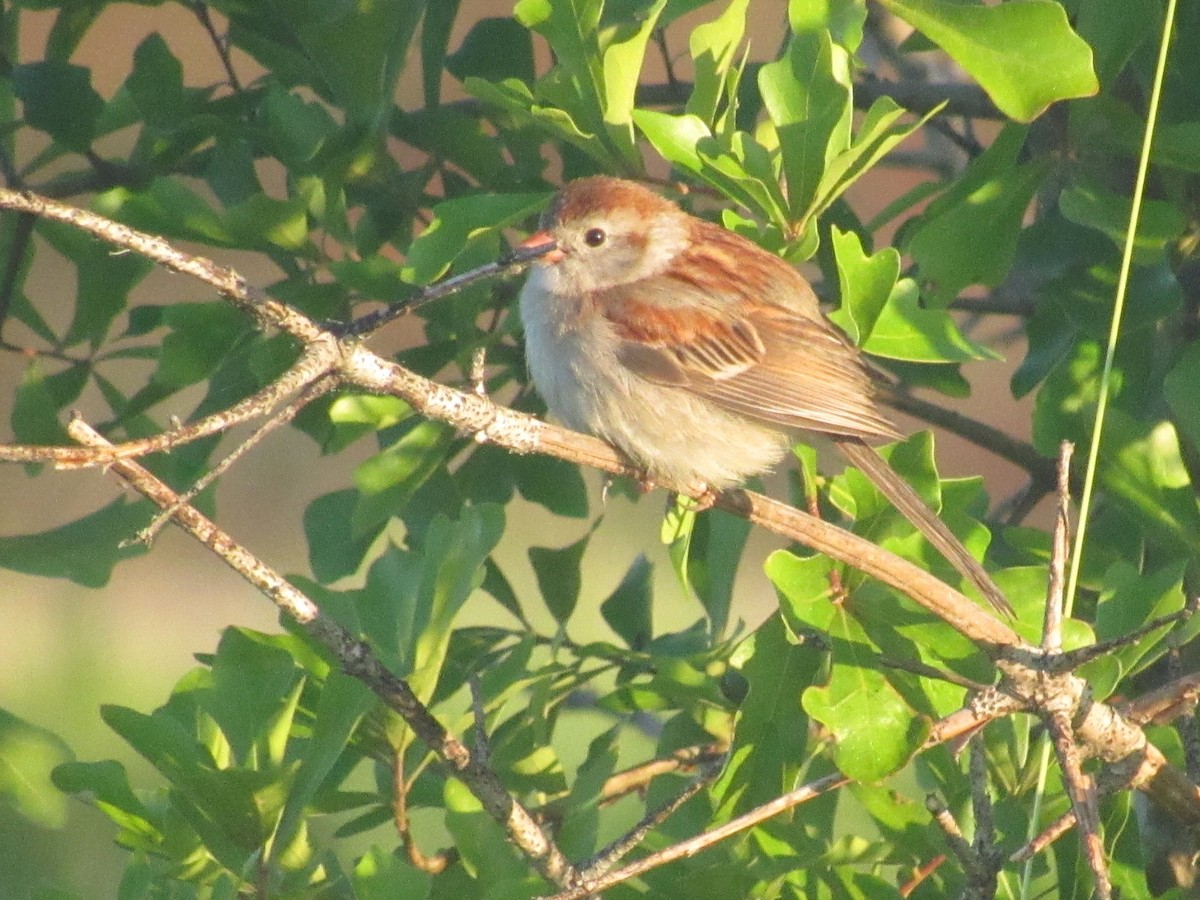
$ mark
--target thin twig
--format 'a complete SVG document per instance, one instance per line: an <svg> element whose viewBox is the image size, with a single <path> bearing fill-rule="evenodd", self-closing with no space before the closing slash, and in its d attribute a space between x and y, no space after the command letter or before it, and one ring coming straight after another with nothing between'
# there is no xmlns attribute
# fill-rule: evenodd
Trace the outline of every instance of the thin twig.
<svg viewBox="0 0 1200 900"><path fill-rule="evenodd" d="M408 813L408 798L409 784L405 777L404 769L403 752L396 754L393 769L393 819L401 845L404 847L409 862L420 871L433 875L438 875L459 859L459 853L455 846L431 855L425 854L417 844L411 830L411 824Z"/></svg>
<svg viewBox="0 0 1200 900"><path fill-rule="evenodd" d="M553 242L528 249L518 247L496 262L487 264L461 274L421 288L405 299L341 325L330 323L329 329L344 337L359 337L369 335L395 319L408 314L423 306L484 280L514 275L526 268L531 262L554 248Z"/></svg>
<svg viewBox="0 0 1200 900"><path fill-rule="evenodd" d="M329 373L336 366L338 351L336 344L323 338L306 345L299 358L291 367L253 395L227 408L190 424L178 426L155 436L102 446L62 447L31 445L0 445L0 462L52 462L57 468L64 469L107 466L117 459L136 458L159 452L167 452L177 447L227 430L239 424L263 415L287 396L303 390Z"/></svg>
<svg viewBox="0 0 1200 900"><path fill-rule="evenodd" d="M964 836L957 822L944 802L935 793L926 796L926 807L932 816L934 822L941 831L948 847L962 867L970 883L982 882L987 878L987 874L978 855Z"/></svg>
<svg viewBox="0 0 1200 900"><path fill-rule="evenodd" d="M1048 572L1048 584L1041 645L1044 652L1054 654L1061 650L1062 642L1062 632L1065 576L1070 550L1070 463L1074 448L1071 442L1063 441L1060 446L1057 473L1057 512L1052 539L1052 549Z"/></svg>
<svg viewBox="0 0 1200 900"><path fill-rule="evenodd" d="M242 93L242 86L232 63L228 42L217 30L208 9L208 3L199 0L191 4L193 11L208 35L216 51L231 87L235 93Z"/></svg>
<svg viewBox="0 0 1200 900"><path fill-rule="evenodd" d="M969 768L973 815L975 822L975 837L971 845L982 870L982 874L976 885L981 897L990 899L995 896L998 876L1005 858L999 848L994 818L994 808L988 788L989 783L986 750L983 739L974 739L970 745Z"/></svg>
<svg viewBox="0 0 1200 900"><path fill-rule="evenodd" d="M691 857L737 833L744 831L797 806L850 782L839 773L834 773L775 799L719 827L650 855L623 868L591 881L587 881L543 900L579 900L679 859Z"/></svg>
<svg viewBox="0 0 1200 900"><path fill-rule="evenodd" d="M649 812L628 832L612 842L579 868L578 877L583 882L593 881L601 877L644 840L647 834L664 823L687 802L701 792L719 773L719 768L713 765L697 777L678 795L666 803Z"/></svg>
<svg viewBox="0 0 1200 900"><path fill-rule="evenodd" d="M1090 776L1083 772L1079 749L1076 743L1068 714L1064 711L1053 711L1044 718L1051 736L1075 817L1083 852L1093 873L1095 894L1102 900L1109 900L1113 894L1101 836L1098 804L1094 784Z"/></svg>
<svg viewBox="0 0 1200 900"><path fill-rule="evenodd" d="M959 675L949 670L941 669L925 664L917 660L905 660L881 656L877 659L882 666L912 673L921 677L953 684L971 691L984 691L988 686Z"/></svg>
<svg viewBox="0 0 1200 900"><path fill-rule="evenodd" d="M468 683L472 704L472 710L474 721L474 751L476 759L485 764L490 763L490 743L488 735L483 693L481 681L477 673L471 673L468 679Z"/></svg>
<svg viewBox="0 0 1200 900"><path fill-rule="evenodd" d="M1186 607L1174 612L1156 618L1128 634L1058 654L1046 660L1046 671L1051 672L1071 671L1094 659L1111 654L1114 650L1136 643L1145 636L1155 631L1190 619L1197 612L1194 608Z"/></svg>
<svg viewBox="0 0 1200 900"><path fill-rule="evenodd" d="M919 867L908 881L900 885L899 890L901 897L907 898L926 880L949 859L946 854L938 854L930 860Z"/></svg>
<svg viewBox="0 0 1200 900"><path fill-rule="evenodd" d="M995 427L938 405L891 385L884 385L881 394L885 401L894 408L955 434L1023 469L1042 486L1055 484L1056 473L1054 462L1040 455L1030 444L1016 439Z"/></svg>
<svg viewBox="0 0 1200 900"><path fill-rule="evenodd" d="M292 421L312 401L328 393L336 387L337 383L333 377L327 375L306 386L298 397L269 418L187 490L181 494L176 504L160 511L145 528L140 530L134 541L149 545L178 508L189 504L204 490L232 467L234 463L274 431Z"/></svg>
<svg viewBox="0 0 1200 900"><path fill-rule="evenodd" d="M599 792L598 801L602 807L613 803L628 795L645 791L653 780L664 775L688 773L702 767L723 764L728 748L725 744L705 744L684 747L674 751L667 757L652 759L616 773L606 779ZM553 821L561 820L567 812L563 805L562 797L534 810L540 818Z"/></svg>

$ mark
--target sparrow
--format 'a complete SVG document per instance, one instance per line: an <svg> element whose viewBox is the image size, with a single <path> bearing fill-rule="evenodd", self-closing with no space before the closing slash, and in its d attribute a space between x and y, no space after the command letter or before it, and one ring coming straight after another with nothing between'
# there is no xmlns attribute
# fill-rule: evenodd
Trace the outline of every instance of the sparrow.
<svg viewBox="0 0 1200 900"><path fill-rule="evenodd" d="M569 182L552 200L537 231L517 248L536 259L518 300L530 377L552 415L572 429L590 433L617 447L653 480L704 485L715 493L777 466L799 430L824 434L880 491L997 610L1012 617L1012 608L980 563L868 442L899 439L899 433L877 407L874 380L858 349L823 314L811 285L794 267L743 237L692 215L646 187L627 180L598 175Z"/></svg>

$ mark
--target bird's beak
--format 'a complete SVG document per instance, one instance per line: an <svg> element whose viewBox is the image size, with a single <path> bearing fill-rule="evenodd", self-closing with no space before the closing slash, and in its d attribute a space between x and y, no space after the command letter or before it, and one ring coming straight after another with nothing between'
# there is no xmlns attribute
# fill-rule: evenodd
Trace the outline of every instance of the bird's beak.
<svg viewBox="0 0 1200 900"><path fill-rule="evenodd" d="M564 251L558 246L556 241L548 231L539 231L529 237L514 249L513 256L515 261L536 261L553 264L561 261L565 256Z"/></svg>

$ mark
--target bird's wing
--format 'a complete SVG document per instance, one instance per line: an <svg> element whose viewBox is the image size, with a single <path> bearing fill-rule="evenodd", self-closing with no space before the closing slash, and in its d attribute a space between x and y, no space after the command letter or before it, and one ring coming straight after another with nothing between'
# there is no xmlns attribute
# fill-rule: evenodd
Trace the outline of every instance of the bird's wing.
<svg viewBox="0 0 1200 900"><path fill-rule="evenodd" d="M745 315L734 319L698 304L670 305L639 298L636 284L602 293L597 304L622 339L618 354L621 362L641 377L659 383L676 385L733 412L763 421L825 433L870 438L894 438L898 434L875 407L871 378L853 346L823 317L815 318L775 306L747 304Z"/></svg>

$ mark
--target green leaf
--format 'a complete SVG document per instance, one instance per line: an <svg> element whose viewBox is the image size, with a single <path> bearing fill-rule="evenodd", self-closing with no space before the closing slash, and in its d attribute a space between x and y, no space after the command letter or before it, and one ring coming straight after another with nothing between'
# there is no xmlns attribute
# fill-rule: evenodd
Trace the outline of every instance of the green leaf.
<svg viewBox="0 0 1200 900"><path fill-rule="evenodd" d="M354 535L359 536L374 532L380 524L400 513L416 492L444 462L454 440L453 431L442 423L422 420L391 445L359 465L353 478L360 494L352 519Z"/></svg>
<svg viewBox="0 0 1200 900"><path fill-rule="evenodd" d="M692 93L687 102L686 113L696 116L710 126L714 126L720 101L725 94L736 51L741 44L745 29L749 0L731 0L725 11L717 18L693 29L689 38L689 52L695 68Z"/></svg>
<svg viewBox="0 0 1200 900"><path fill-rule="evenodd" d="M328 411L329 421L340 426L346 426L362 433L373 431L381 431L404 423L414 415L413 407L397 397L363 394L340 394L331 404Z"/></svg>
<svg viewBox="0 0 1200 900"><path fill-rule="evenodd" d="M171 128L192 113L194 104L188 102L183 79L183 67L160 34L152 33L139 44L134 54L134 65L125 85L147 124L162 128Z"/></svg>
<svg viewBox="0 0 1200 900"><path fill-rule="evenodd" d="M474 23L456 52L447 57L446 69L462 81L472 77L496 83L509 79L530 83L536 78L531 33L511 18L483 18ZM504 53L497 52L498 47L504 47Z"/></svg>
<svg viewBox="0 0 1200 900"><path fill-rule="evenodd" d="M150 261L134 253L114 253L110 247L91 236L64 224L44 222L39 225L39 231L56 250L68 258L75 266L77 287L72 321L62 341L62 346L71 347L86 341L96 348L104 341L113 322L126 308L129 302L129 293L154 268Z"/></svg>
<svg viewBox="0 0 1200 900"><path fill-rule="evenodd" d="M630 17L600 26L602 0L518 0L512 14L522 24L541 35L549 42L557 65L536 83L534 94L524 103L511 92L528 90L508 79L502 86L509 91L508 108L532 120L544 124L605 168L637 173L643 167L629 125L634 93L649 32L661 11L663 0L654 0L640 9L638 19ZM486 100L479 92L488 90L476 78L465 83L468 90Z"/></svg>
<svg viewBox="0 0 1200 900"><path fill-rule="evenodd" d="M557 844L568 857L574 859L585 858L595 852L600 823L601 795L605 782L615 771L618 758L618 742L621 730L621 725L614 725L591 741L586 758L576 773L565 807L569 811L556 836Z"/></svg>
<svg viewBox="0 0 1200 900"><path fill-rule="evenodd" d="M601 613L605 621L626 643L631 650L642 650L652 637L652 565L644 554L639 554L617 587L600 606Z"/></svg>
<svg viewBox="0 0 1200 900"><path fill-rule="evenodd" d="M262 124L271 138L273 148L283 163L299 168L312 159L327 141L333 137L338 126L321 104L309 101L286 90L280 85L273 83L268 85L262 105ZM239 198L245 201L262 190L257 187Z"/></svg>
<svg viewBox="0 0 1200 900"><path fill-rule="evenodd" d="M869 335L861 346L866 352L887 358L928 363L955 363L981 359L1000 359L995 352L968 339L960 330L953 317L942 309L923 307L917 286L911 279L905 278L896 283L886 303L879 312Z"/></svg>
<svg viewBox="0 0 1200 900"><path fill-rule="evenodd" d="M422 0L407 3L287 4L271 11L279 28L292 32L302 48L306 59L318 74L318 83L332 94L335 102L345 110L350 124L373 124L383 118L383 113L392 103L398 78L426 3Z"/></svg>
<svg viewBox="0 0 1200 900"><path fill-rule="evenodd" d="M920 118L908 124L900 120L909 114L889 97L881 97L872 104L849 145L832 156L822 173L811 204L805 215L812 219L824 214L862 175L911 134L919 129L943 108L940 104Z"/></svg>
<svg viewBox="0 0 1200 900"><path fill-rule="evenodd" d="M336 671L331 673L322 688L309 740L305 743L298 769L290 787L273 841L277 856L288 846L299 828L303 815L316 796L325 779L342 758L343 753L363 716L379 703L374 694L360 681Z"/></svg>
<svg viewBox="0 0 1200 900"><path fill-rule="evenodd" d="M1127 563L1119 560L1105 575L1101 597L1096 609L1096 641L1119 639L1132 633L1154 619L1173 614L1183 609L1185 602L1183 583L1184 563L1177 562L1155 571L1141 572ZM1200 628L1200 623L1194 617L1174 626L1163 626L1131 643L1126 643L1113 649L1108 655L1119 663L1123 677L1133 676L1160 658L1169 649L1164 638L1173 631L1177 646L1182 645Z"/></svg>
<svg viewBox="0 0 1200 900"><path fill-rule="evenodd" d="M1136 421L1119 409L1110 406L1102 451L1101 482L1126 509L1134 513L1146 528L1193 555L1200 555L1200 512L1188 469L1183 460L1175 430L1168 422L1147 424Z"/></svg>
<svg viewBox="0 0 1200 900"><path fill-rule="evenodd" d="M692 593L690 558L692 541L698 516L695 510L695 504L688 498L678 494L673 504L668 508L660 527L660 540L667 545L669 557L674 571L681 587L685 593Z"/></svg>
<svg viewBox="0 0 1200 900"><path fill-rule="evenodd" d="M36 358L29 363L16 390L11 419L14 439L25 444L60 445L69 443L62 417L63 408L75 402L87 384L91 369L87 364L72 365L51 376L45 376L43 361Z"/></svg>
<svg viewBox="0 0 1200 900"><path fill-rule="evenodd" d="M359 859L354 868L353 875L354 896L360 900L395 900L400 897L409 900L424 900L430 896L434 879L431 875L403 862L393 851L372 846L370 850Z"/></svg>
<svg viewBox="0 0 1200 900"><path fill-rule="evenodd" d="M69 149L79 152L86 151L95 137L99 118L104 109L104 101L91 85L90 69L54 60L12 66L11 70L12 88L16 96L23 103L25 120L30 126L42 130Z"/></svg>
<svg viewBox="0 0 1200 900"><path fill-rule="evenodd" d="M464 81L464 89L480 100L498 107L510 114L519 121L535 125L555 139L562 140L577 148L602 168L609 168L613 163L602 142L595 132L588 130L591 126L587 119L581 119L569 111L538 102L524 83L515 79L506 79L497 85L479 78L470 77Z"/></svg>
<svg viewBox="0 0 1200 900"><path fill-rule="evenodd" d="M562 460L528 455L511 455L510 463L516 486L522 497L545 508L556 515L572 518L585 518L589 511L586 485L578 465Z"/></svg>
<svg viewBox="0 0 1200 900"><path fill-rule="evenodd" d="M135 190L125 187L116 187L97 195L92 204L97 212L146 232L222 246L231 246L235 243L226 230L224 223L207 202L177 179L155 178L148 185Z"/></svg>
<svg viewBox="0 0 1200 900"><path fill-rule="evenodd" d="M851 108L846 53L832 43L828 32L795 34L792 38L782 59L761 67L758 80L764 103L778 135L788 193L788 210L793 223L809 224L801 219L809 210L828 160L849 146Z"/></svg>
<svg viewBox="0 0 1200 900"><path fill-rule="evenodd" d="M718 824L771 800L792 788L808 757L809 722L799 702L805 685L814 683L820 676L822 653L791 640L781 615L773 615L737 648L730 662L748 682L748 692L740 705L734 740L726 764L712 789L717 805L712 824Z"/></svg>
<svg viewBox="0 0 1200 900"><path fill-rule="evenodd" d="M205 748L170 714L164 711L148 716L124 707L106 706L101 709L104 721L157 769L181 794L180 811L200 834L210 852L226 866L238 870L266 836L251 790L251 779L237 776L257 773L220 772ZM258 783L267 783L267 779L255 776Z"/></svg>
<svg viewBox="0 0 1200 900"><path fill-rule="evenodd" d="M1020 133L1009 130L1010 139L1000 140L972 165L979 170L965 177L927 212L907 248L917 263L923 279L931 283L933 296L941 306L950 303L967 285L978 284L994 287L1007 275L1016 252L1017 241L1029 203L1042 182L1050 164L1047 158L1021 165L1007 165L1004 156L1019 149Z"/></svg>
<svg viewBox="0 0 1200 900"><path fill-rule="evenodd" d="M139 529L146 524L148 517L147 509L140 504L119 499L97 511L58 528L35 534L0 537L0 567L31 574L54 578L63 578L84 586L98 588L107 584L117 562L145 552L142 546L121 547L122 540L134 537Z"/></svg>
<svg viewBox="0 0 1200 900"><path fill-rule="evenodd" d="M560 625L565 625L573 613L579 598L582 586L581 561L594 530L594 526L577 541L562 548L531 547L527 552L536 577L540 593L549 610Z"/></svg>
<svg viewBox="0 0 1200 900"><path fill-rule="evenodd" d="M447 0L443 2L426 5L421 38L421 56L424 99L425 107L436 107L440 104L442 72L445 68L449 40L459 11L461 0Z"/></svg>
<svg viewBox="0 0 1200 900"><path fill-rule="evenodd" d="M51 770L72 758L71 749L57 735L23 720L0 708L0 801L28 822L46 828L62 828L66 822L66 810L63 796L51 781Z"/></svg>
<svg viewBox="0 0 1200 900"><path fill-rule="evenodd" d="M1107 190L1103 186L1084 180L1066 188L1059 197L1059 208L1064 218L1081 226L1095 229L1106 235L1116 247L1123 249L1130 223L1131 200ZM1133 249L1135 263L1141 265L1161 263L1167 258L1175 241L1182 235L1188 223L1184 214L1176 203L1147 199L1142 202Z"/></svg>
<svg viewBox="0 0 1200 900"><path fill-rule="evenodd" d="M447 651L454 617L483 580L483 564L504 531L504 514L500 507L487 504L463 509L457 522L440 515L433 517L421 538L419 553L391 547L372 566L359 600L359 614L380 654L394 664L421 700L426 701L433 695Z"/></svg>
<svg viewBox="0 0 1200 900"><path fill-rule="evenodd" d="M1063 4L1046 0L1014 0L996 5L955 2L951 0L881 0L882 5L929 37L977 81L1005 114L1018 121L1030 122L1056 101L1093 95L1100 89L1092 67L1092 53L1086 42L1071 29Z"/></svg>
<svg viewBox="0 0 1200 900"><path fill-rule="evenodd" d="M1154 33L1162 10L1154 0L1090 0L1076 9L1074 22L1076 30L1092 49L1096 74L1101 84L1108 88L1126 65L1137 49Z"/></svg>
<svg viewBox="0 0 1200 900"><path fill-rule="evenodd" d="M499 231L525 219L545 205L546 196L538 194L505 195L499 194L466 197L442 202L434 207L432 222L410 246L402 276L404 280L414 284L427 284L442 276L460 255L467 251L471 243L487 236L494 238Z"/></svg>
<svg viewBox="0 0 1200 900"><path fill-rule="evenodd" d="M302 251L308 246L309 224L306 204L303 197L294 196L286 200L278 200L259 193L250 196L229 208L225 213L224 222L228 232L239 245L264 248L277 247L294 252Z"/></svg>
<svg viewBox="0 0 1200 900"><path fill-rule="evenodd" d="M833 757L838 768L851 779L874 782L901 768L922 746L929 731L929 722L913 710L877 668L879 651L843 605L834 603L828 580L831 564L823 557L802 558L779 550L768 559L766 571L781 595L781 609L794 628L825 630L832 647L832 667L826 685L806 688L801 699L804 710L829 730L835 742Z"/></svg>
<svg viewBox="0 0 1200 900"><path fill-rule="evenodd" d="M615 143L636 171L640 169L640 161L635 147L631 118L647 45L667 0L655 0L641 11L636 21L614 27L602 54L604 120Z"/></svg>
<svg viewBox="0 0 1200 900"><path fill-rule="evenodd" d="M444 788L444 802L446 827L469 872L485 884L493 885L502 880L522 877L527 870L523 861L516 856L507 840L503 830L482 808L479 802L464 784L454 779L447 779Z"/></svg>
<svg viewBox="0 0 1200 900"><path fill-rule="evenodd" d="M752 175L743 161L766 156L766 151L749 137L739 132L734 134L727 149L713 135L708 126L696 115L676 116L653 110L638 109L633 113L634 122L659 153L671 163L692 173L719 192L781 227L789 222L785 200L773 174L768 178ZM739 147L740 155L734 152L734 146Z"/></svg>
<svg viewBox="0 0 1200 900"><path fill-rule="evenodd" d="M894 291L900 270L900 254L890 247L870 256L865 255L859 236L853 232L844 232L835 225L831 230L832 245L837 265L841 306L828 317L857 344L862 344L870 335L884 307Z"/></svg>
<svg viewBox="0 0 1200 900"><path fill-rule="evenodd" d="M1176 426L1184 437L1195 447L1200 447L1200 392L1195 387L1200 384L1200 343L1192 343L1183 349L1164 379L1163 390Z"/></svg>
<svg viewBox="0 0 1200 900"><path fill-rule="evenodd" d="M733 598L734 584L743 552L750 533L750 524L744 519L714 510L699 518L692 531L688 560L688 579L696 595L703 605L711 626L711 633L716 637L723 635L728 627Z"/></svg>
<svg viewBox="0 0 1200 900"><path fill-rule="evenodd" d="M202 699L202 705L211 714L229 743L236 762L245 765L249 763L252 747L263 744L269 722L287 701L302 674L286 651L248 630L230 627L223 634L211 664L212 684Z"/></svg>
<svg viewBox="0 0 1200 900"><path fill-rule="evenodd" d="M127 847L154 850L161 846L163 835L159 817L143 804L130 786L126 769L119 763L112 760L99 762L68 762L55 767L51 776L55 786L62 792L87 795L92 803L119 827L119 840Z"/></svg>
<svg viewBox="0 0 1200 900"><path fill-rule="evenodd" d="M246 316L225 302L209 302L171 305L164 309L163 322L170 330L163 340L158 362L153 378L155 384L172 389L177 389L204 381L214 374L233 348L237 337L247 329Z"/></svg>
<svg viewBox="0 0 1200 900"><path fill-rule="evenodd" d="M370 547L378 536L378 529L357 533L351 524L359 496L358 491L347 489L329 493L314 499L304 511L304 528L308 549L308 560L314 575L322 582L329 583L357 571Z"/></svg>

